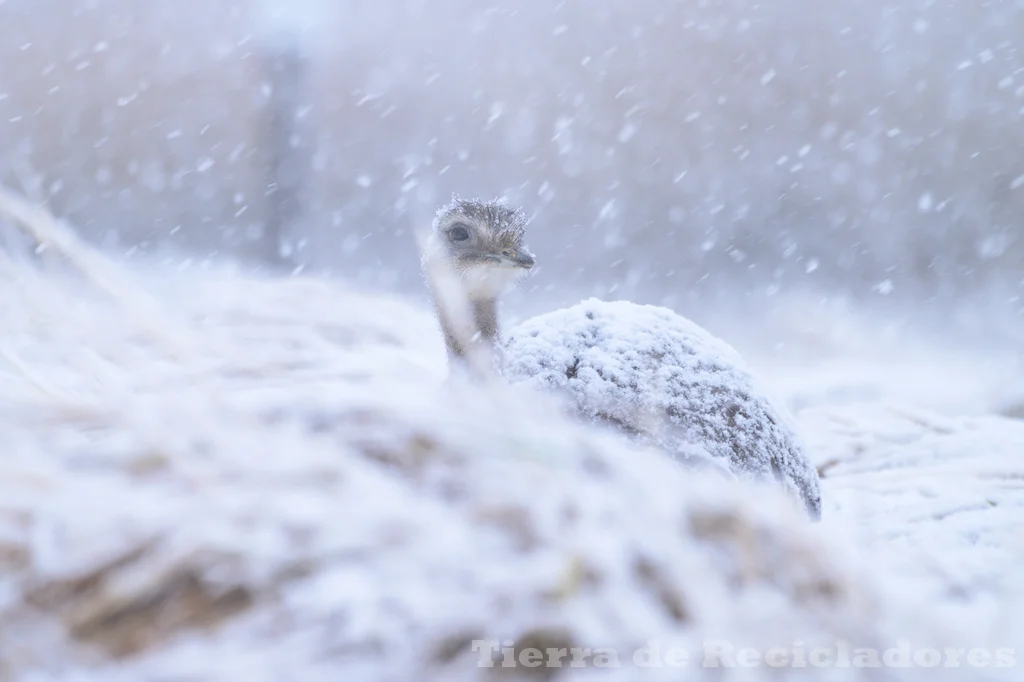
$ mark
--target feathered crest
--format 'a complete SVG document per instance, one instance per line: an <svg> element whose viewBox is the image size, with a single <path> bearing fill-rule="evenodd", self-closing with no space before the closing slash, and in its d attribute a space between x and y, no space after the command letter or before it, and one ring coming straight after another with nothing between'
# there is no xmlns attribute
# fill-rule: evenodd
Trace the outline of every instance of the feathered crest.
<svg viewBox="0 0 1024 682"><path fill-rule="evenodd" d="M473 199L465 199L453 194L451 202L438 210L433 225L433 229L435 233L454 218L461 217L479 224L487 225L493 230L492 237L497 240L517 245L521 243L525 234L525 229L529 221L526 215L521 209L509 205L503 197L489 200Z"/></svg>

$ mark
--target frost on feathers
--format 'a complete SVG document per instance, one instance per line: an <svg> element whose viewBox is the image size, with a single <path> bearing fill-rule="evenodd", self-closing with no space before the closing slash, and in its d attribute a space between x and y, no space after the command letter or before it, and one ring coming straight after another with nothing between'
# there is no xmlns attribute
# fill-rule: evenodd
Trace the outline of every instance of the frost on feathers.
<svg viewBox="0 0 1024 682"><path fill-rule="evenodd" d="M790 417L767 398L735 350L693 323L668 309L625 302L604 302L593 298L575 306L532 318L511 331L506 342L506 374L509 380L565 392L576 411L586 418L616 425L641 440L685 459L698 447L716 459L728 461L731 470L747 478L774 478L804 502L811 516L820 518L821 504L818 474L808 462Z"/></svg>

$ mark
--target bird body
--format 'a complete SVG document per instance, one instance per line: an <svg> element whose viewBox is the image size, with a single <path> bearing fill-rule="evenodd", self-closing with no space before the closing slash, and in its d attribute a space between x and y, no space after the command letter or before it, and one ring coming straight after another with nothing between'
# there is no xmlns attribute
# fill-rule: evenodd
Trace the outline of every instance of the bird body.
<svg viewBox="0 0 1024 682"><path fill-rule="evenodd" d="M804 504L810 517L820 519L821 503L818 473L808 461L792 418L769 398L735 350L694 323L666 308L592 299L572 307L537 316L515 327L504 342L499 332L497 298L531 269L535 260L523 243L527 221L523 213L502 203L456 200L439 211L424 251L424 264L435 298L451 365L468 361L476 346L495 352L506 380L562 393L577 416L614 427L625 436L660 448L682 461L711 458L742 478L775 480ZM460 328L438 285L436 263L460 284L472 331Z"/></svg>
<svg viewBox="0 0 1024 682"><path fill-rule="evenodd" d="M509 331L504 342L504 375L509 381L562 393L578 417L610 425L644 444L653 445L681 459L708 456L728 463L730 471L744 478L774 478L805 504L811 517L820 517L820 493L817 471L808 463L794 422L785 411L776 407L734 349L687 319L666 308L621 301L609 302L591 299L574 306L533 317Z"/></svg>

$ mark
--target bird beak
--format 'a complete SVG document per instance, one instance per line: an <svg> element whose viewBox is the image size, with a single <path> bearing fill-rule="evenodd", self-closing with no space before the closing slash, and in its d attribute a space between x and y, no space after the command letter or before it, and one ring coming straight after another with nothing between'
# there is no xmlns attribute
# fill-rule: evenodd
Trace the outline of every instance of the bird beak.
<svg viewBox="0 0 1024 682"><path fill-rule="evenodd" d="M528 270L532 268L535 264L534 256L524 249L514 251L507 251L502 254L502 259L504 263L511 266Z"/></svg>

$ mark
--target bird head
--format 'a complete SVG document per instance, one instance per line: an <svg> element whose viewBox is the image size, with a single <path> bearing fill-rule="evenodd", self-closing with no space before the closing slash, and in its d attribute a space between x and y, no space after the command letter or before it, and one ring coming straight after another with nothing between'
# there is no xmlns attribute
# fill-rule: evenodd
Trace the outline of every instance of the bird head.
<svg viewBox="0 0 1024 682"><path fill-rule="evenodd" d="M527 219L522 211L499 201L466 200L455 198L451 203L439 210L426 246L424 259L436 258L444 263L458 278L470 300L495 298L512 287L532 269L535 263L533 256L523 243Z"/></svg>

